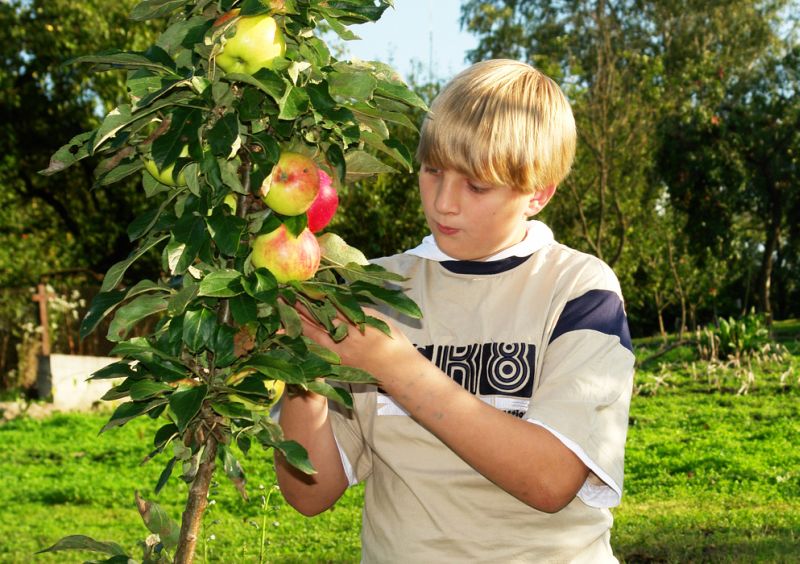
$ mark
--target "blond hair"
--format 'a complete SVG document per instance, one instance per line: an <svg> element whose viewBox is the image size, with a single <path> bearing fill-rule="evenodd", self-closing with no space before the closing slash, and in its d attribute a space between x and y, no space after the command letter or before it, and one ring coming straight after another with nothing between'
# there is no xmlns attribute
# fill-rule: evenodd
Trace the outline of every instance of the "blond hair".
<svg viewBox="0 0 800 564"><path fill-rule="evenodd" d="M517 191L532 193L560 183L569 173L575 153L576 137L575 122L569 103L562 91L554 81L530 65L518 61L499 59L476 63L453 78L432 103L430 111L423 122L420 141L416 154L417 161L434 167L454 169L478 181L497 186L508 186Z"/></svg>

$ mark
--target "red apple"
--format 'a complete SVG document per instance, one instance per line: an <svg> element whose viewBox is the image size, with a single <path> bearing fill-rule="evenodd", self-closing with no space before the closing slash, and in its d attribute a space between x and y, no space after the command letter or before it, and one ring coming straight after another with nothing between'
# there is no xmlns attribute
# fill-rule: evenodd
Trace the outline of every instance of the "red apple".
<svg viewBox="0 0 800 564"><path fill-rule="evenodd" d="M327 226L337 211L339 200L337 191L333 184L331 177L323 170L319 168L319 191L317 196L307 211L308 222L308 226L311 231L315 233Z"/></svg>
<svg viewBox="0 0 800 564"><path fill-rule="evenodd" d="M284 224L270 233L259 235L253 242L252 262L254 266L268 269L280 283L284 283L295 280L299 281L306 280L314 276L320 264L320 248L315 236L308 228L304 229L298 237L294 237L288 230Z"/></svg>
<svg viewBox="0 0 800 564"><path fill-rule="evenodd" d="M319 191L319 181L318 168L312 159L302 154L290 152L285 152L280 155L279 160L260 187L260 195L265 203L276 212L283 215L294 216L306 212L316 197Z"/></svg>

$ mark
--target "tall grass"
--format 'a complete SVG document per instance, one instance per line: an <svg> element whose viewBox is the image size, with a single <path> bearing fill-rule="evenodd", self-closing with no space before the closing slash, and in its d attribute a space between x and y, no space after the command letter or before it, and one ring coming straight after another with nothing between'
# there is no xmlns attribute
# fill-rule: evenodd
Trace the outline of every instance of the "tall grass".
<svg viewBox="0 0 800 564"><path fill-rule="evenodd" d="M693 347L676 348L639 368L636 378L636 394L632 403L627 447L625 492L622 505L616 509L612 543L619 558L625 562L796 562L800 549L800 348L796 330L782 334L787 355L783 361L768 360L760 364L746 394L737 395L741 377L733 367L701 360ZM147 440L158 423L148 419L136 420L102 435L97 434L108 414L56 415L42 421L20 418L0 426L0 486L0 563L81 562L94 556L88 553L32 555L68 534L85 534L101 540L114 540L136 556L138 542L148 536L133 503L134 490L162 505L175 520L179 518L187 486L174 477L157 497L152 494L164 460L138 465L148 450ZM253 450L242 462L247 472L251 502L244 502L226 478L214 485L198 553L200 562L359 562L360 488L351 489L332 511L311 519L302 517L284 503L280 495L271 492L274 482L270 454ZM656 345L638 344L640 358L650 357Z"/></svg>

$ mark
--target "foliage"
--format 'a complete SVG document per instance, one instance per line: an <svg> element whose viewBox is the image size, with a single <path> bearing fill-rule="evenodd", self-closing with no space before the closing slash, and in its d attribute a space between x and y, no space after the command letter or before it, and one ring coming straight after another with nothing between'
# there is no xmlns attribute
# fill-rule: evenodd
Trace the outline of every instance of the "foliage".
<svg viewBox="0 0 800 564"><path fill-rule="evenodd" d="M88 0L81 2L66 0L13 0L0 3L0 42L4 64L0 72L0 154L0 205L4 211L0 219L0 286L25 287L39 282L42 275L68 269L85 268L102 271L131 250L124 228L144 206L144 198L131 181L112 187L94 187L91 171L98 162L91 157L67 173L54 178L38 175L37 171L46 168L50 155L67 139L98 124L103 108L111 109L124 94L124 77L115 73L91 75L86 68L62 66L65 59L88 51L100 51L124 44L140 50L154 38L155 27L150 23L130 26L126 18L135 0Z"/></svg>
<svg viewBox="0 0 800 564"><path fill-rule="evenodd" d="M783 306L776 319L797 312L791 299L796 291L797 247L784 234L798 231L777 218L796 209L795 116L797 76L791 63L798 36L790 34L798 6L795 0L741 0L719 3L666 0L648 3L567 1L470 0L462 4L462 24L479 37L471 58L510 57L529 61L561 83L573 105L579 132L578 154L572 173L542 215L562 242L601 257L616 270L630 305L628 311L636 335L663 331L712 318L720 307L726 316L748 310L747 298L758 287L760 309L768 311L771 300ZM742 108L734 127L722 108ZM762 296L771 281L781 294L777 299ZM734 263L727 277L727 262Z"/></svg>
<svg viewBox="0 0 800 564"><path fill-rule="evenodd" d="M414 317L420 314L416 305L398 290L386 289L383 283L403 278L353 258L359 255L335 234L328 234L320 268L312 280L280 283L270 270L254 267L250 250L253 239L283 225L295 236L307 229L306 213L284 217L266 206L260 196L281 153L292 150L310 157L342 184L394 169L372 155L380 151L402 168L411 170L411 152L387 129L388 120L414 129L404 113L410 107L424 109L426 104L403 84L389 67L378 63L337 61L314 31L322 20L344 39L354 38L346 25L376 20L391 3L354 2L330 3L319 0L220 2L147 0L134 5L130 16L137 21L167 19L166 28L151 46L139 51L112 50L71 60L99 71L126 70L128 98L111 110L96 128L76 135L53 155L43 174L52 175L79 165L91 155L102 158L94 171L96 186L111 185L141 172L150 160L158 170L172 170L172 179L141 175L148 206L126 229L136 249L109 268L81 326L81 336L91 334L105 318L110 321L106 338L117 344L109 354L123 358L91 376L95 379L120 379L104 399L121 401L102 430L114 429L144 415L162 420L147 459L172 451L155 488L158 494L176 469L190 486L179 535L165 535L159 507L141 499L138 508L151 532L161 534L144 561L192 561L199 522L207 506L207 495L217 464L247 500L246 478L238 458L255 446L278 449L289 462L307 474L315 473L304 447L286 439L267 411L284 385L313 391L348 406L352 400L344 390L328 383L373 381L367 373L341 365L337 355L303 338L296 305L302 305L337 341L347 337L347 324L335 323L342 316L362 330L369 325L388 332L388 327L361 307L384 303ZM273 17L286 42L286 52L252 74L226 73L215 63L242 17ZM162 277L129 280L128 272L136 262L150 253L160 253ZM117 556L117 546L99 545L84 537L70 537L47 550L94 547ZM155 327L144 336L130 337L137 325L155 319ZM234 19L219 20L220 15L235 7ZM235 209L223 202L234 194Z"/></svg>

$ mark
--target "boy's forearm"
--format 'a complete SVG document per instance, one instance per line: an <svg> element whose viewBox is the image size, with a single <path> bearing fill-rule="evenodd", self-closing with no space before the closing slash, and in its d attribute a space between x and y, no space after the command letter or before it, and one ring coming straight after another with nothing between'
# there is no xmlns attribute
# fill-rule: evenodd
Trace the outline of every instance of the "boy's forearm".
<svg viewBox="0 0 800 564"><path fill-rule="evenodd" d="M435 435L453 451L485 477L515 497L541 511L555 512L567 505L575 496L588 475L588 470L576 455L545 429L507 414L485 403L453 381L420 354L416 358L409 356L406 362L386 362L385 371L379 377L382 387L422 425Z"/></svg>
<svg viewBox="0 0 800 564"><path fill-rule="evenodd" d="M327 509L335 503L349 485L347 480L328 417L327 399L319 395L308 392L295 395L286 394L282 401L280 423L286 439L294 440L303 446L308 452L312 464L317 471L315 475L308 475L291 466L279 452L275 451L275 467L279 486L286 500L300 512L306 515L315 515Z"/></svg>

